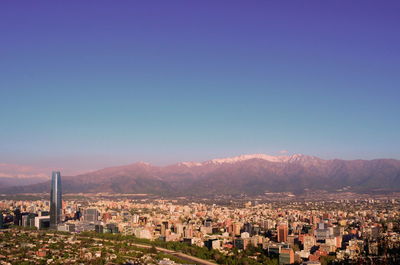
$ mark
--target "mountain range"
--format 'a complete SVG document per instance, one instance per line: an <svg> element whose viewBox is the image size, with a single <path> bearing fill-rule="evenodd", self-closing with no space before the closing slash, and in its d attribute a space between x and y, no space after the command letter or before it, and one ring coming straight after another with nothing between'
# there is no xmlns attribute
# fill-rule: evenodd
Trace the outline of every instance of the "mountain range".
<svg viewBox="0 0 400 265"><path fill-rule="evenodd" d="M184 162L162 167L141 162L123 166L111 167L75 176L62 176L63 193L94 192L129 193L140 193L177 196L190 195L198 195L205 196L219 194L239 194L244 193L252 195L261 194L268 192L291 192L299 194L312 190L324 190L329 192L342 191L350 191L362 193L400 191L400 160L390 159L360 160L325 160L317 157L299 154L288 156L273 156L262 154L253 154L219 159L215 159L203 162ZM27 193L48 192L50 188L50 182L47 178L47 181L20 186L0 186L0 193Z"/></svg>
<svg viewBox="0 0 400 265"><path fill-rule="evenodd" d="M0 163L0 188L33 184L44 182L50 178L43 172L47 172L51 169L40 168L36 168L31 166L23 165Z"/></svg>

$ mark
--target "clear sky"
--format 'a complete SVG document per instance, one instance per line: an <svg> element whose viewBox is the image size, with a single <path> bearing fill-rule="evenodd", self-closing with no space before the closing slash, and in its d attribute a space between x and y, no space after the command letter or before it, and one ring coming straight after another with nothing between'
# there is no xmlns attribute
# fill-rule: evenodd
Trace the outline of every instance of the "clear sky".
<svg viewBox="0 0 400 265"><path fill-rule="evenodd" d="M342 158L347 159L400 158L400 1L201 1L0 1L0 162L64 169L69 173L106 166L145 161L161 165L179 161L202 160L248 153L278 154L282 150L328 158Z"/></svg>

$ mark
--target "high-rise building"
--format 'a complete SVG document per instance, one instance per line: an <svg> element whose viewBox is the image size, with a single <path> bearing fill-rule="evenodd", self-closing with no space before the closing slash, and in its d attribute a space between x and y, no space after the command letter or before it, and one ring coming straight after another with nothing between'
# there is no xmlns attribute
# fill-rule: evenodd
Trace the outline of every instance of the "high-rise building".
<svg viewBox="0 0 400 265"><path fill-rule="evenodd" d="M164 222L162 222L160 226L160 235L164 237L166 236L166 232L168 228L168 221Z"/></svg>
<svg viewBox="0 0 400 265"><path fill-rule="evenodd" d="M4 228L3 227L3 215L0 211L0 229Z"/></svg>
<svg viewBox="0 0 400 265"><path fill-rule="evenodd" d="M289 248L287 249L281 249L280 253L279 254L279 264L282 265L289 264L293 264L294 262L294 253L293 249Z"/></svg>
<svg viewBox="0 0 400 265"><path fill-rule="evenodd" d="M14 225L21 226L22 224L22 214L19 208L16 208L14 211L14 220L13 218Z"/></svg>
<svg viewBox="0 0 400 265"><path fill-rule="evenodd" d="M35 226L38 230L39 229L49 228L50 226L50 220L49 216L38 216L37 218L36 216L34 220Z"/></svg>
<svg viewBox="0 0 400 265"><path fill-rule="evenodd" d="M280 242L287 242L288 230L288 226L286 224L282 224L278 226L277 231L277 241Z"/></svg>
<svg viewBox="0 0 400 265"><path fill-rule="evenodd" d="M316 245L316 240L314 235L304 235L303 240L303 249L306 251L310 251L313 246Z"/></svg>
<svg viewBox="0 0 400 265"><path fill-rule="evenodd" d="M232 234L233 236L237 236L240 235L241 225L240 223L233 223L232 226Z"/></svg>
<svg viewBox="0 0 400 265"><path fill-rule="evenodd" d="M91 222L97 222L99 217L99 211L97 209L93 208L88 208L90 209L85 209L83 212L83 217L84 221Z"/></svg>
<svg viewBox="0 0 400 265"><path fill-rule="evenodd" d="M248 232L251 236L253 232L253 225L250 223L248 222L244 224L244 232Z"/></svg>
<svg viewBox="0 0 400 265"><path fill-rule="evenodd" d="M60 172L56 171L53 171L52 174L51 184L50 201L50 225L53 229L54 228L61 222L61 218L62 198L61 177Z"/></svg>

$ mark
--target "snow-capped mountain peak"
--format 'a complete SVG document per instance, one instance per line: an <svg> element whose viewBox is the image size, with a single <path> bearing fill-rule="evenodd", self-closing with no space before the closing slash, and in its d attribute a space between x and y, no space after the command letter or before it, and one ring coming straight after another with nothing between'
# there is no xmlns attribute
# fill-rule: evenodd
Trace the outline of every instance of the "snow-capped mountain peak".
<svg viewBox="0 0 400 265"><path fill-rule="evenodd" d="M233 157L225 158L214 159L206 162L207 163L219 164L228 163L232 164L233 163L240 162L252 159L260 159L265 160L271 162L286 162L295 161L299 159L305 155L297 154L290 156L275 156L264 154L246 154L244 155L237 156Z"/></svg>
<svg viewBox="0 0 400 265"><path fill-rule="evenodd" d="M259 159L264 160L269 162L282 163L306 163L311 162L317 158L301 154L285 155L276 156L264 154L243 154L245 155L233 156L235 157L219 158L210 160L203 162L182 162L178 163L179 166L190 167L196 167L204 165L213 165L232 164L249 160L254 159Z"/></svg>
<svg viewBox="0 0 400 265"><path fill-rule="evenodd" d="M177 164L180 166L184 166L189 167L200 166L203 164L199 162L181 162Z"/></svg>

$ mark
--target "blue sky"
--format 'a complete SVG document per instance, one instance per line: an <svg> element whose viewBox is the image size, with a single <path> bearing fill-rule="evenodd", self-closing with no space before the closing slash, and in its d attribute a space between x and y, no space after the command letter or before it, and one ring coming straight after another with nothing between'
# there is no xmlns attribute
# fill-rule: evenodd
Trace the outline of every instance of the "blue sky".
<svg viewBox="0 0 400 265"><path fill-rule="evenodd" d="M67 3L48 1L12 1L0 3L0 162L62 168L71 172L144 160L160 165L185 160L203 160L246 153L278 154L281 150L318 156L324 158L364 159L383 158L400 158L400 88L400 37L398 33L400 5L399 1L337 1L329 3L318 1L275 2L271 1L156 1L152 2L122 1L72 1Z"/></svg>

